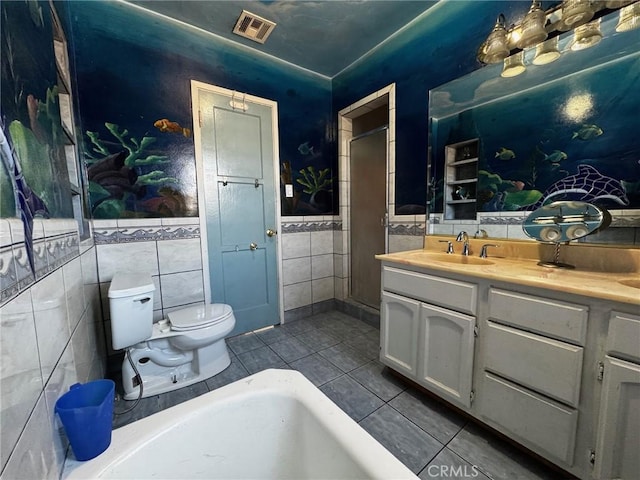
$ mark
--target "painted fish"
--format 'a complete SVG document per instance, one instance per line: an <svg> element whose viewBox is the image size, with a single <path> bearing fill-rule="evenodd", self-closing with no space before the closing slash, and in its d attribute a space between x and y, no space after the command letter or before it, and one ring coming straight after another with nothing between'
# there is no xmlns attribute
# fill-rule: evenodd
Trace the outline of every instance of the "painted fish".
<svg viewBox="0 0 640 480"><path fill-rule="evenodd" d="M525 183L521 181L511 181L513 187L508 188L507 191L513 192L516 191L522 191L525 185Z"/></svg>
<svg viewBox="0 0 640 480"><path fill-rule="evenodd" d="M159 130L164 133L176 133L184 135L186 137L190 137L192 131L188 128L181 127L178 122L173 122L165 118L164 119L160 119L154 122L154 126Z"/></svg>
<svg viewBox="0 0 640 480"><path fill-rule="evenodd" d="M314 153L314 147L309 145L309 142L305 142L301 144L300 144L298 148L299 153L306 156L307 155L313 155Z"/></svg>
<svg viewBox="0 0 640 480"><path fill-rule="evenodd" d="M589 140L596 138L603 134L603 130L598 126L594 124L583 124L581 128L576 132L573 133L572 139Z"/></svg>
<svg viewBox="0 0 640 480"><path fill-rule="evenodd" d="M556 150L554 150L551 154L547 155L545 155L544 161L550 162L551 163L555 165L559 165L561 161L566 160L568 157L566 153L562 151Z"/></svg>
<svg viewBox="0 0 640 480"><path fill-rule="evenodd" d="M516 156L513 150L508 149L504 147L501 147L495 154L495 158L499 158L501 160L509 160L515 158Z"/></svg>
<svg viewBox="0 0 640 480"><path fill-rule="evenodd" d="M555 197L573 194L579 196L579 200L589 202L605 199L611 200L621 205L629 205L629 200L626 194L626 191L621 181L615 179L601 174L597 169L589 165L583 164L578 166L578 174L568 176L552 184L543 194L541 198L533 207L533 209L540 207Z"/></svg>

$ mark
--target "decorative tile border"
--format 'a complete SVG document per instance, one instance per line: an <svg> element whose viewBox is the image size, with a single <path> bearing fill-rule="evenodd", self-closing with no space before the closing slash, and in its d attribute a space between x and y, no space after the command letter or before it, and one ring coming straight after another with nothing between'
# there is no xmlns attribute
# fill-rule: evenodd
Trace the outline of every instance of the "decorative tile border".
<svg viewBox="0 0 640 480"><path fill-rule="evenodd" d="M1 224L0 247L0 305L5 303L51 272L59 268L80 254L80 241L77 223L72 219L34 219L33 226L33 256L35 271L35 276L29 263L22 220L16 218L0 219Z"/></svg>
<svg viewBox="0 0 640 480"><path fill-rule="evenodd" d="M162 219L162 224L160 224L160 219L150 219L154 221L152 222L148 219L140 219L137 223L131 220L121 221L94 221L94 239L96 244L106 244L139 242L184 239L200 237L200 226L197 218L190 217L183 219Z"/></svg>
<svg viewBox="0 0 640 480"><path fill-rule="evenodd" d="M342 230L342 222L338 221L301 222L289 223L285 223L284 220L281 224L281 229L282 233L295 233L310 232L329 231Z"/></svg>
<svg viewBox="0 0 640 480"><path fill-rule="evenodd" d="M419 236L424 236L426 231L425 224L397 224L391 223L389 226L389 235Z"/></svg>

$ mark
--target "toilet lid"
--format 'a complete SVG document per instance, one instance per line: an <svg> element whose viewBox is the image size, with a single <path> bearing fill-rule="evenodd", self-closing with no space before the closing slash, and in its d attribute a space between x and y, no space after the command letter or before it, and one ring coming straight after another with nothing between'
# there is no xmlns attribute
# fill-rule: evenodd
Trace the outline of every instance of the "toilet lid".
<svg viewBox="0 0 640 480"><path fill-rule="evenodd" d="M207 304L188 307L168 313L167 316L171 324L171 328L176 331L191 330L215 324L227 319L233 313L231 307L226 304Z"/></svg>

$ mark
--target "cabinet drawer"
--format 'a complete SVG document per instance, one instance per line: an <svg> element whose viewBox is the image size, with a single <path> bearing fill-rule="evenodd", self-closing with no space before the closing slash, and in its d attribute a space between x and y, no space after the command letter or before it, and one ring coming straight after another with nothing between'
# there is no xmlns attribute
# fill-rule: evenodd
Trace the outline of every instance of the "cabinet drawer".
<svg viewBox="0 0 640 480"><path fill-rule="evenodd" d="M538 449L570 466L573 464L575 440L578 416L578 411L561 405L523 389L507 381L485 372L483 383L482 396L480 400L480 415L486 418L503 428L503 431L528 447L534 446Z"/></svg>
<svg viewBox="0 0 640 480"><path fill-rule="evenodd" d="M629 360L640 364L640 317L628 314L617 312L612 312L609 323L608 333L606 345L606 350L607 354Z"/></svg>
<svg viewBox="0 0 640 480"><path fill-rule="evenodd" d="M485 368L524 386L574 406L578 406L582 370L583 348L505 326L488 322L488 327L486 331Z"/></svg>
<svg viewBox="0 0 640 480"><path fill-rule="evenodd" d="M477 286L473 284L392 267L383 266L383 289L436 305L452 309L464 313L476 315Z"/></svg>
<svg viewBox="0 0 640 480"><path fill-rule="evenodd" d="M585 344L588 312L588 307L529 295L491 288L489 293L490 319L506 324L523 328L529 331L540 333L581 345Z"/></svg>

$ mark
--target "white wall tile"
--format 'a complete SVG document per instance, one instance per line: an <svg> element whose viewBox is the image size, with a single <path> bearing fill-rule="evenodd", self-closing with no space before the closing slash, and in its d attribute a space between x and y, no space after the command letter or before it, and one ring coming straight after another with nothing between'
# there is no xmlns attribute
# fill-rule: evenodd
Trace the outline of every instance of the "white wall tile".
<svg viewBox="0 0 640 480"><path fill-rule="evenodd" d="M47 413L50 424L49 428L43 432L43 436L49 437L50 449L52 447L55 465L63 465L66 452L69 443L59 418L55 413L55 403L61 396L68 392L72 385L82 380L78 378L76 371L72 346L69 344L60 359L45 388L45 399L47 407Z"/></svg>
<svg viewBox="0 0 640 480"><path fill-rule="evenodd" d="M284 288L284 309L285 311L309 305L312 303L311 286L311 282L304 282L286 286Z"/></svg>
<svg viewBox="0 0 640 480"><path fill-rule="evenodd" d="M301 232L297 233L289 233L283 234L281 238L282 244L282 260L294 258L307 257L311 255L311 237L310 232Z"/></svg>
<svg viewBox="0 0 640 480"><path fill-rule="evenodd" d="M38 356L36 333L32 307L30 290L28 290L0 308L0 380L0 423L2 430L0 437L0 470L5 464L35 404L39 394L43 387L43 383Z"/></svg>
<svg viewBox="0 0 640 480"><path fill-rule="evenodd" d="M90 284L95 284L99 283L98 276L98 269L97 265L96 252L95 248L91 248L85 252L81 255L83 282L85 285Z"/></svg>
<svg viewBox="0 0 640 480"><path fill-rule="evenodd" d="M116 272L137 273L146 273L150 275L159 275L156 241L149 241L147 242L134 242L119 244L96 245L98 265L100 283L110 281Z"/></svg>
<svg viewBox="0 0 640 480"><path fill-rule="evenodd" d="M64 289L60 287L64 285L62 269L58 269L34 285L31 290L39 353L43 378L46 382L62 353L70 337L70 331L68 321L68 313Z"/></svg>
<svg viewBox="0 0 640 480"><path fill-rule="evenodd" d="M327 277L316 280L312 280L312 297L313 303L316 303L334 298L334 277Z"/></svg>
<svg viewBox="0 0 640 480"><path fill-rule="evenodd" d="M64 265L62 269L63 270L64 286L68 311L69 327L72 331L80 320L84 311L86 304L84 294L83 276L80 256L76 258Z"/></svg>
<svg viewBox="0 0 640 480"><path fill-rule="evenodd" d="M202 253L200 247L200 238L194 238L192 239L164 240L157 243L159 267L160 274L174 273L202 269Z"/></svg>
<svg viewBox="0 0 640 480"><path fill-rule="evenodd" d="M329 254L321 255L315 255L311 257L312 269L312 279L316 279L328 277L333 277L334 273L333 254Z"/></svg>
<svg viewBox="0 0 640 480"><path fill-rule="evenodd" d="M341 278L343 275L343 266L342 255L334 253L333 257L334 271L334 276L337 278Z"/></svg>
<svg viewBox="0 0 640 480"><path fill-rule="evenodd" d="M61 465L56 464L54 449L52 445L52 431L44 395L41 395L31 416L3 472L2 477L8 479L57 479L60 475Z"/></svg>
<svg viewBox="0 0 640 480"><path fill-rule="evenodd" d="M403 251L419 249L423 247L424 240L424 236L404 235L389 235L389 253L393 253Z"/></svg>
<svg viewBox="0 0 640 480"><path fill-rule="evenodd" d="M85 315L83 317L72 335L71 343L73 354L73 358L76 370L78 382L85 383L88 379L92 364L93 359L90 340L89 339L89 323Z"/></svg>
<svg viewBox="0 0 640 480"><path fill-rule="evenodd" d="M203 301L204 299L203 279L201 270L192 272L186 272L164 275L160 276L160 281L162 289L162 302L163 308L167 308L175 306L188 304Z"/></svg>
<svg viewBox="0 0 640 480"><path fill-rule="evenodd" d="M311 232L311 255L316 255L333 253L333 231L328 231Z"/></svg>
<svg viewBox="0 0 640 480"><path fill-rule="evenodd" d="M283 285L289 285L311 280L311 257L303 257L283 260Z"/></svg>

